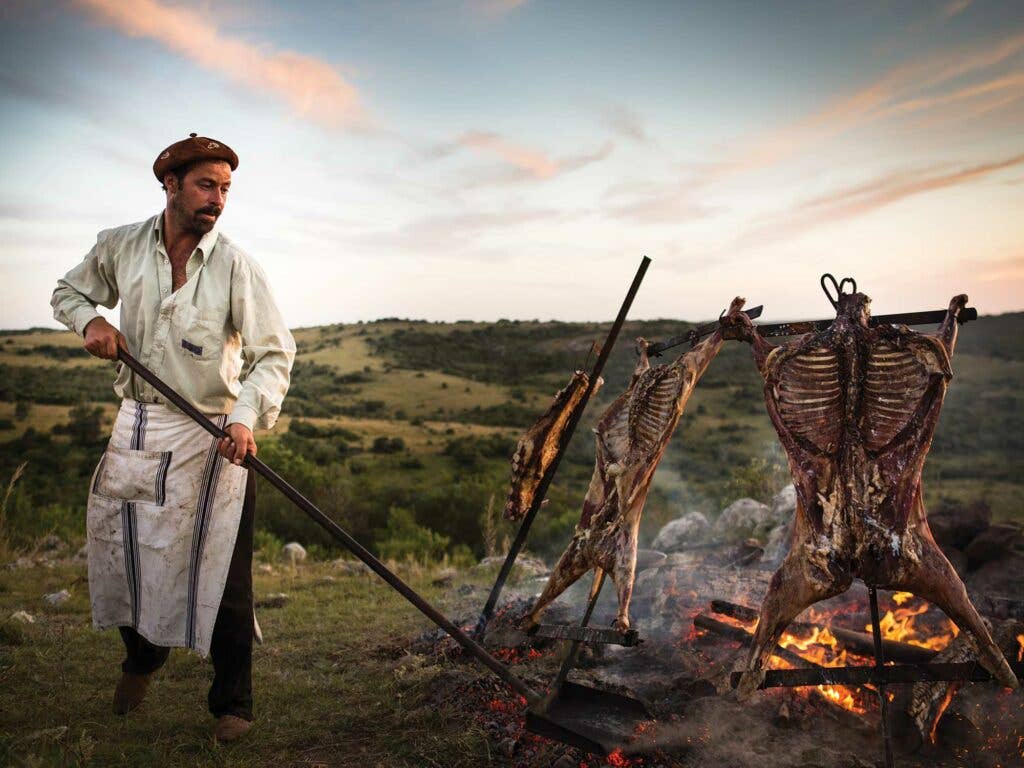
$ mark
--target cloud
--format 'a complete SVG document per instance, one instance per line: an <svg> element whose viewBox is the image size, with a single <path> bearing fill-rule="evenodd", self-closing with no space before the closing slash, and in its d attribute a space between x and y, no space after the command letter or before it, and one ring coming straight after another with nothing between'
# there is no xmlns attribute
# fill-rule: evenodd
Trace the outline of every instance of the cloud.
<svg viewBox="0 0 1024 768"><path fill-rule="evenodd" d="M608 142L592 152L556 158L547 153L512 141L498 133L474 130L464 133L451 142L433 148L426 153L432 158L445 158L463 151L469 151L481 156L498 159L501 164L496 168L478 169L470 174L466 182L468 186L475 186L535 180L545 181L579 169L608 157L614 149L614 144Z"/></svg>
<svg viewBox="0 0 1024 768"><path fill-rule="evenodd" d="M638 115L623 106L612 106L605 110L603 116L605 124L617 135L639 143L647 143L649 138L642 122Z"/></svg>
<svg viewBox="0 0 1024 768"><path fill-rule="evenodd" d="M364 130L369 127L369 119L361 103L357 89L330 64L320 59L287 50L273 51L222 33L208 16L194 10L167 5L155 0L72 0L74 6L96 22L113 28L130 37L151 39L207 70L242 85L259 94L271 94L288 105L301 116L326 127Z"/></svg>
<svg viewBox="0 0 1024 768"><path fill-rule="evenodd" d="M952 0L943 6L941 11L941 15L944 20L950 19L964 12L972 4L972 0Z"/></svg>
<svg viewBox="0 0 1024 768"><path fill-rule="evenodd" d="M506 15L525 5L528 0L469 0L468 4L471 9L477 13L490 18L498 18Z"/></svg>
<svg viewBox="0 0 1024 768"><path fill-rule="evenodd" d="M1017 33L994 42L989 41L955 51L945 51L908 62L892 69L868 85L847 96L836 99L809 116L782 128L753 138L730 159L722 163L716 175L722 177L776 165L798 153L806 151L818 143L883 119L911 114L943 104L951 104L991 92L991 88L1016 88L1021 84L1016 75L973 85L957 85L953 93L936 93L935 90L953 85L962 78L980 73L1002 63L1024 51L1024 33Z"/></svg>
<svg viewBox="0 0 1024 768"><path fill-rule="evenodd" d="M765 243L793 237L818 226L863 215L913 196L974 182L1003 170L1024 165L1024 153L1004 159L954 170L930 168L890 173L862 184L844 188L801 203L789 213L752 230L744 239Z"/></svg>

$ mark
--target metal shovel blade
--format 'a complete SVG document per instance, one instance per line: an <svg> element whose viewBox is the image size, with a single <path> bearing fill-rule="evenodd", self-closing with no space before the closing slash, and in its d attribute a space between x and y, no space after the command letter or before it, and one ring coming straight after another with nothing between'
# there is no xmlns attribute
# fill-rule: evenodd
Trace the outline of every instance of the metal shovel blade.
<svg viewBox="0 0 1024 768"><path fill-rule="evenodd" d="M525 722L528 731L584 750L591 754L606 755L625 747L641 722L653 718L642 701L623 695L567 681L562 684L557 695L543 711L528 710Z"/></svg>

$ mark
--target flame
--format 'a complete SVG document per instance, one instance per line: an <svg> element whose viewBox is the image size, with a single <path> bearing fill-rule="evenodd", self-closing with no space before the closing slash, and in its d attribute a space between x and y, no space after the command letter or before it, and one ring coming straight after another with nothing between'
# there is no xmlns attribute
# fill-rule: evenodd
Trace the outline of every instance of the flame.
<svg viewBox="0 0 1024 768"><path fill-rule="evenodd" d="M1020 634L1015 637L1019 645L1018 655L1017 658L1018 662L1024 661L1024 634Z"/></svg>
<svg viewBox="0 0 1024 768"><path fill-rule="evenodd" d="M940 721L958 689L957 685L948 685L943 700L939 706L929 732L929 739L932 744L937 744L937 729Z"/></svg>
<svg viewBox="0 0 1024 768"><path fill-rule="evenodd" d="M928 630L921 630L916 623L917 617L928 612L929 606L925 601L916 599L911 593L900 592L893 594L893 600L898 606L895 611L888 610L879 622L882 638L914 645L935 651L943 650L954 637L958 636L959 630L951 620L945 619L945 632L925 634ZM873 632L873 624L869 623L864 627L867 632ZM911 599L916 601L912 604L908 604Z"/></svg>

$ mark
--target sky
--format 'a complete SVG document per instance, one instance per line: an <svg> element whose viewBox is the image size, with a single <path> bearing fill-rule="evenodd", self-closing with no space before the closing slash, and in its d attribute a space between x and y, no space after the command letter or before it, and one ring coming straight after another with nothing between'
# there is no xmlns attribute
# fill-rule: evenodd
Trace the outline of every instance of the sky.
<svg viewBox="0 0 1024 768"><path fill-rule="evenodd" d="M1024 3L977 0L826 2L618 2L551 0L296 1L6 0L0 11L0 328L56 327L48 301L56 280L86 255L100 230L149 218L166 202L150 168L160 150L194 131L231 145L241 159L219 227L264 266L285 319L294 327L392 317L450 321L513 319L608 320L614 316L643 254L653 260L630 317L700 320L716 316L737 294L765 307L762 321L826 317L831 309L817 284L822 272L854 277L877 313L940 309L961 292L984 314L1024 309Z"/></svg>

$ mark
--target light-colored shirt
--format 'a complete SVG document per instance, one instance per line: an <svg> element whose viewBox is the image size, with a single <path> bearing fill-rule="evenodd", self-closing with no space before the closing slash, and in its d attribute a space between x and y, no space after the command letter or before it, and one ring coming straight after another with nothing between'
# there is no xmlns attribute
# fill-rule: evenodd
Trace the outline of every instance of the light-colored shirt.
<svg viewBox="0 0 1024 768"><path fill-rule="evenodd" d="M216 229L204 235L186 263L186 283L175 292L172 288L172 268L162 237L163 213L142 222L102 231L85 259L60 279L51 299L55 318L81 336L89 322L98 316L97 303L111 309L120 301L120 330L126 338L129 352L198 409L208 414L230 414L227 423L240 423L252 429L273 427L288 387L296 346L274 301L265 274L255 261ZM118 395L146 402L163 402L163 397L122 363L113 388Z"/></svg>

